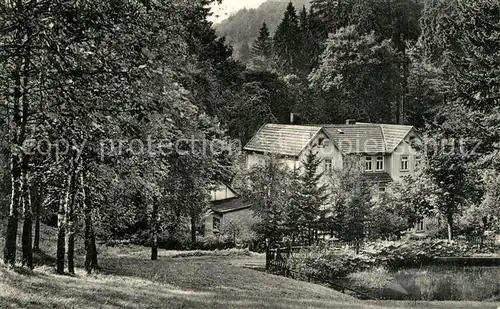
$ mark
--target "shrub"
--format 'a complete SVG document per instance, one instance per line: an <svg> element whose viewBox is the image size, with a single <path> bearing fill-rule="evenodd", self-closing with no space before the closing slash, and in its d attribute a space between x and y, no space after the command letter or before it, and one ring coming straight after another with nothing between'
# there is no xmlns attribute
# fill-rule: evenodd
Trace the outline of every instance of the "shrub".
<svg viewBox="0 0 500 309"><path fill-rule="evenodd" d="M176 253L170 256L172 258L193 257L208 256L217 257L222 256L226 257L251 256L251 254L249 250L245 249L225 249L223 250L217 250L209 251L205 250L185 251Z"/></svg>
<svg viewBox="0 0 500 309"><path fill-rule="evenodd" d="M394 270L402 268L417 267L431 264L435 261L437 257L452 256L470 256L480 252L490 251L489 249L481 248L477 246L466 243L449 242L442 240L427 240L423 241L389 242L390 241L367 244L357 255L351 250L341 250L328 246L318 247L314 247L308 250L303 250L294 256L289 261L289 267L294 271L309 276L328 281L337 278L343 278L352 273L359 272L377 267L381 267Z"/></svg>
<svg viewBox="0 0 500 309"><path fill-rule="evenodd" d="M290 261L290 268L295 271L304 275L316 278L320 280L329 281L338 278L342 278L351 273L369 268L373 262L370 258L362 255L357 255L350 252L340 252L319 247L315 247L310 250L304 250L294 256Z"/></svg>
<svg viewBox="0 0 500 309"><path fill-rule="evenodd" d="M224 237L206 236L208 237L204 237L198 238L196 243L193 249L204 250L214 250L218 249L219 250L235 248L235 245L232 239L228 237Z"/></svg>
<svg viewBox="0 0 500 309"><path fill-rule="evenodd" d="M479 253L490 253L496 250L492 247L463 242L455 242L449 243L444 240L425 240L421 241L391 242L380 242L367 245L360 254L369 256L375 261L373 265L388 267L393 269L395 268L419 266L431 264L438 257L452 256L459 257L463 257L472 256Z"/></svg>
<svg viewBox="0 0 500 309"><path fill-rule="evenodd" d="M350 274L347 277L349 286L354 288L357 290L381 299L404 299L408 293L402 287L398 285L392 273L390 273L386 268L380 267Z"/></svg>

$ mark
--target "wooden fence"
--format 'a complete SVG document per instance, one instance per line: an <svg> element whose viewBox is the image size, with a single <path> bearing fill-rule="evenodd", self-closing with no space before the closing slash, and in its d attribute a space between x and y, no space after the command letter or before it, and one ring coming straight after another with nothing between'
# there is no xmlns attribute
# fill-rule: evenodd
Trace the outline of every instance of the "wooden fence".
<svg viewBox="0 0 500 309"><path fill-rule="evenodd" d="M272 272L281 274L285 276L290 276L290 271L289 260L293 258L293 255L303 250L307 250L311 247L285 247L281 248L279 247L274 249L270 249L266 251L266 270Z"/></svg>
<svg viewBox="0 0 500 309"><path fill-rule="evenodd" d="M312 247L304 246L290 246L288 247L280 247L266 250L266 270L269 272L291 278L310 282L314 282L328 286L331 288L344 293L350 291L362 299L371 299L369 300L378 299L373 296L350 287L344 283L345 279L343 278L333 278L326 281L317 277L307 274L303 274L295 270L290 267L290 260L294 258L294 255L309 249ZM358 244L344 243L342 245L359 246ZM342 248L339 243L338 249Z"/></svg>

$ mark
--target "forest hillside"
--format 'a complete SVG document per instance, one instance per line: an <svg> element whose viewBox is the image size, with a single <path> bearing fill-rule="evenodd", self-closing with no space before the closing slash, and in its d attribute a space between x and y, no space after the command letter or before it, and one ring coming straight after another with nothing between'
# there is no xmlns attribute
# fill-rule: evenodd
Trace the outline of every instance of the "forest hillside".
<svg viewBox="0 0 500 309"><path fill-rule="evenodd" d="M255 9L244 9L240 10L220 23L214 25L219 36L225 36L232 45L234 49L234 56L238 59L242 59L242 51L245 53L244 49L252 45L253 41L257 38L261 25L265 21L273 34L283 17L283 14L289 2L288 0L268 0ZM291 0L296 8L309 7L310 0Z"/></svg>

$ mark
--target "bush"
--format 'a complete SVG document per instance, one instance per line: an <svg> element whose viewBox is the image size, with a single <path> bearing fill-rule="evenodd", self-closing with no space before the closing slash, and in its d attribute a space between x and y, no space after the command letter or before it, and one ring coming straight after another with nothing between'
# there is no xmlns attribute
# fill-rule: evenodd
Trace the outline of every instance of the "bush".
<svg viewBox="0 0 500 309"><path fill-rule="evenodd" d="M222 256L227 257L252 256L249 250L245 249L226 249L224 250L217 250L209 251L203 250L187 251L176 253L170 256L171 258L194 257L207 256L218 257Z"/></svg>
<svg viewBox="0 0 500 309"><path fill-rule="evenodd" d="M367 294L375 296L380 299L399 299L403 298L408 294L402 287L398 286L395 279L389 271L382 267L372 269L350 274L347 277L349 286Z"/></svg>
<svg viewBox="0 0 500 309"><path fill-rule="evenodd" d="M449 243L444 240L425 240L421 241L391 242L380 242L371 244L365 247L360 254L366 255L374 260L374 266L382 266L394 269L405 267L411 267L431 264L436 258L452 256L457 257L465 257L472 256L479 253L490 253L495 251L494 247L484 246L482 247L476 244L461 242L455 242Z"/></svg>
<svg viewBox="0 0 500 309"><path fill-rule="evenodd" d="M369 257L348 252L344 252L334 251L319 247L315 247L310 250L306 250L302 251L290 259L290 268L295 271L300 273L306 276L310 276L325 281L329 281L338 278L346 277L348 274L366 269L373 265L373 261Z"/></svg>
<svg viewBox="0 0 500 309"><path fill-rule="evenodd" d="M224 237L206 236L208 237L204 237L198 238L196 243L193 249L204 250L219 250L235 248L235 244L230 237Z"/></svg>
<svg viewBox="0 0 500 309"><path fill-rule="evenodd" d="M412 267L418 267L431 264L439 257L450 256L462 257L467 256L471 256L477 253L491 251L487 248L481 248L476 245L464 243L449 243L443 240L426 240L424 241L388 242L380 242L367 245L361 250L359 254L355 254L353 250L346 250L342 251L337 248L327 246L319 247L314 247L307 250L303 250L289 259L289 266L293 271L322 280L328 281L339 278L344 278L350 274L378 267L395 270L396 269Z"/></svg>

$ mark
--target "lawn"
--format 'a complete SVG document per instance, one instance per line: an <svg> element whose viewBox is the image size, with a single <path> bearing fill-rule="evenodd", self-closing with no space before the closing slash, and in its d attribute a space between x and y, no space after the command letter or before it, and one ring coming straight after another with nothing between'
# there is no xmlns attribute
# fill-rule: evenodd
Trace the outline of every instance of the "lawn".
<svg viewBox="0 0 500 309"><path fill-rule="evenodd" d="M500 304L463 302L391 302L379 301L367 302L358 300L321 286L272 275L240 267L249 261L254 263L262 258L261 256L241 256L237 254L213 254L206 256L196 253L188 257L162 250L158 261L149 261L147 248L128 246L103 249L100 261L102 270L98 275L87 276L79 269L75 277L55 275L52 266L39 266L32 272L21 270L10 270L0 267L0 308L70 308L74 309L93 308L169 308L292 308L416 308L455 309L482 308L495 309Z"/></svg>

